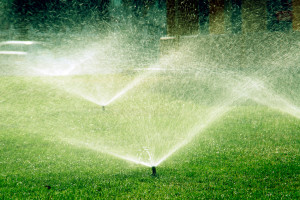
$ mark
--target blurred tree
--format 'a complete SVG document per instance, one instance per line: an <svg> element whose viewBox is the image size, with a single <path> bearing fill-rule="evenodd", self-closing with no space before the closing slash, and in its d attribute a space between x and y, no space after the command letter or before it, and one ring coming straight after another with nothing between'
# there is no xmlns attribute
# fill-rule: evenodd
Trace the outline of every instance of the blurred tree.
<svg viewBox="0 0 300 200"><path fill-rule="evenodd" d="M47 28L47 26L55 27L60 28L57 26L72 26L76 24L84 23L84 19L85 20L93 14L93 19L105 20L109 20L109 8L110 0L79 0L75 1L71 0L10 0L12 1L11 5L12 11L11 15L14 20L12 22L22 35L26 37L30 25L36 27L44 29L41 27Z"/></svg>
<svg viewBox="0 0 300 200"><path fill-rule="evenodd" d="M136 17L142 17L146 16L150 8L155 5L156 1L157 0L123 0L122 3L125 8L129 8L129 10L133 12ZM160 6L162 0L158 0Z"/></svg>
<svg viewBox="0 0 300 200"><path fill-rule="evenodd" d="M188 35L197 34L199 30L199 6L200 6L198 1L190 0L167 0L167 29L168 35Z"/></svg>

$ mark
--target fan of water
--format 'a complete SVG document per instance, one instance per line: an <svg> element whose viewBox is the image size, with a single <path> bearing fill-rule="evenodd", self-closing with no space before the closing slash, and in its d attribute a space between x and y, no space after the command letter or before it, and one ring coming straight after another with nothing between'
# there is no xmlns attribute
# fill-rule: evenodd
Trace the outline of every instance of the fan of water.
<svg viewBox="0 0 300 200"><path fill-rule="evenodd" d="M199 134L236 106L251 100L288 114L300 119L300 100L299 33L257 33L234 35L199 36L192 38L181 38L178 47L158 59L158 38L163 33L153 31L153 26L136 25L134 20L124 23L124 18L116 17L116 21L120 20L123 23L111 22L107 32L99 34L90 31L88 26L75 33L65 31L61 36L55 30L48 41L54 44L41 54L28 56L17 74L9 70L2 70L2 76L13 75L30 75L34 81L46 85L51 93L66 94L63 102L51 103L51 109L42 106L36 114L37 121L27 121L18 113L15 118L20 118L20 128L25 129L33 129L39 126L38 130L50 133L53 140L109 154L116 157L147 166L157 166L195 138ZM33 102L29 102L30 106L38 106ZM1 69L8 69L3 64ZM104 112L103 106L107 107Z"/></svg>

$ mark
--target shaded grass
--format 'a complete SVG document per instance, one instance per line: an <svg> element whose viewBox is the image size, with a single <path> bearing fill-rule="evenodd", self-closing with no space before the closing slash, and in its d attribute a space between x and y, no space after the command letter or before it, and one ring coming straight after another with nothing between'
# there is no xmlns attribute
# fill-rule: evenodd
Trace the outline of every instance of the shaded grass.
<svg viewBox="0 0 300 200"><path fill-rule="evenodd" d="M145 167L121 160L105 154L71 145L57 141L56 134L64 134L69 131L66 127L73 125L75 129L91 131L91 127L81 127L82 122L89 122L89 117L81 115L88 113L95 118L98 108L61 91L51 90L38 82L19 78L1 78L1 95L2 101L0 105L0 199L22 199L26 198L35 199L94 199L191 199L299 199L299 141L300 125L299 120L288 115L277 112L266 107L253 104L242 105L238 106L199 135L189 144L174 154L157 168L158 172L157 177L152 177L150 168ZM73 129L74 134L85 133ZM117 120L119 116L115 115L111 120ZM51 186L51 190L44 187Z"/></svg>

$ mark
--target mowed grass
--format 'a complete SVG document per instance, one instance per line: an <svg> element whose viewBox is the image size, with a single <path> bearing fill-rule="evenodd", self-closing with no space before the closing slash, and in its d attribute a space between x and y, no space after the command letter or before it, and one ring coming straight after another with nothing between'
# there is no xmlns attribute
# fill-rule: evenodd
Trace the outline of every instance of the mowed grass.
<svg viewBox="0 0 300 200"><path fill-rule="evenodd" d="M114 112L111 116L102 117L113 110L103 113L101 107L43 83L39 78L0 77L0 199L137 199L270 199L299 199L299 150L300 120L267 107L251 103L237 106L213 123L206 129L195 137L192 142L180 149L163 163L157 167L157 177L152 177L150 168L113 157L107 154L71 145L57 140L61 136L80 135L84 138L87 131L91 135L97 130L94 125L100 119L99 124L112 123L120 119ZM139 98L131 93L124 101L140 102ZM140 116L140 109L133 109L131 115ZM167 103L163 112L173 109L170 102L170 108ZM126 107L120 100L116 107ZM134 105L142 109L143 105ZM169 99L174 100L174 96Z"/></svg>

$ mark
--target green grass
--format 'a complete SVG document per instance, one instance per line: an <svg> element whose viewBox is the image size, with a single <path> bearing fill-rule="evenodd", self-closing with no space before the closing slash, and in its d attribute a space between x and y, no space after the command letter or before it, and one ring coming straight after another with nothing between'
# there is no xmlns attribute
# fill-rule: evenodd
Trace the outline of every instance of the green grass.
<svg viewBox="0 0 300 200"><path fill-rule="evenodd" d="M107 154L61 142L60 137L72 137L86 141L101 139L117 140L115 144L111 141L103 141L111 144L111 148L122 150L132 141L133 147L137 141L142 141L142 134L133 135L134 130L145 131L145 135L150 135L150 130L162 130L173 131L177 138L189 124L195 124L194 116L204 108L182 94L178 100L176 94L170 94L172 90L156 89L158 85L138 87L112 105L103 113L101 107L43 83L39 78L4 77L0 79L0 199L140 199L299 199L299 150L300 120L270 108L250 103L237 106L216 121L186 145L157 167L158 176L152 177L150 168L113 157ZM170 141L156 140L166 145L170 142L176 142L165 132ZM183 121L183 125L178 125L180 120L187 116L191 116ZM124 139L124 145L113 147L122 141ZM172 112L176 114L177 118L172 118ZM149 116L154 117L149 124ZM152 92L143 91L146 87ZM132 134L128 140L126 134ZM155 118L155 113L161 117ZM52 189L46 189L47 184ZM168 82L165 87L170 87ZM194 92L193 88L188 92Z"/></svg>

